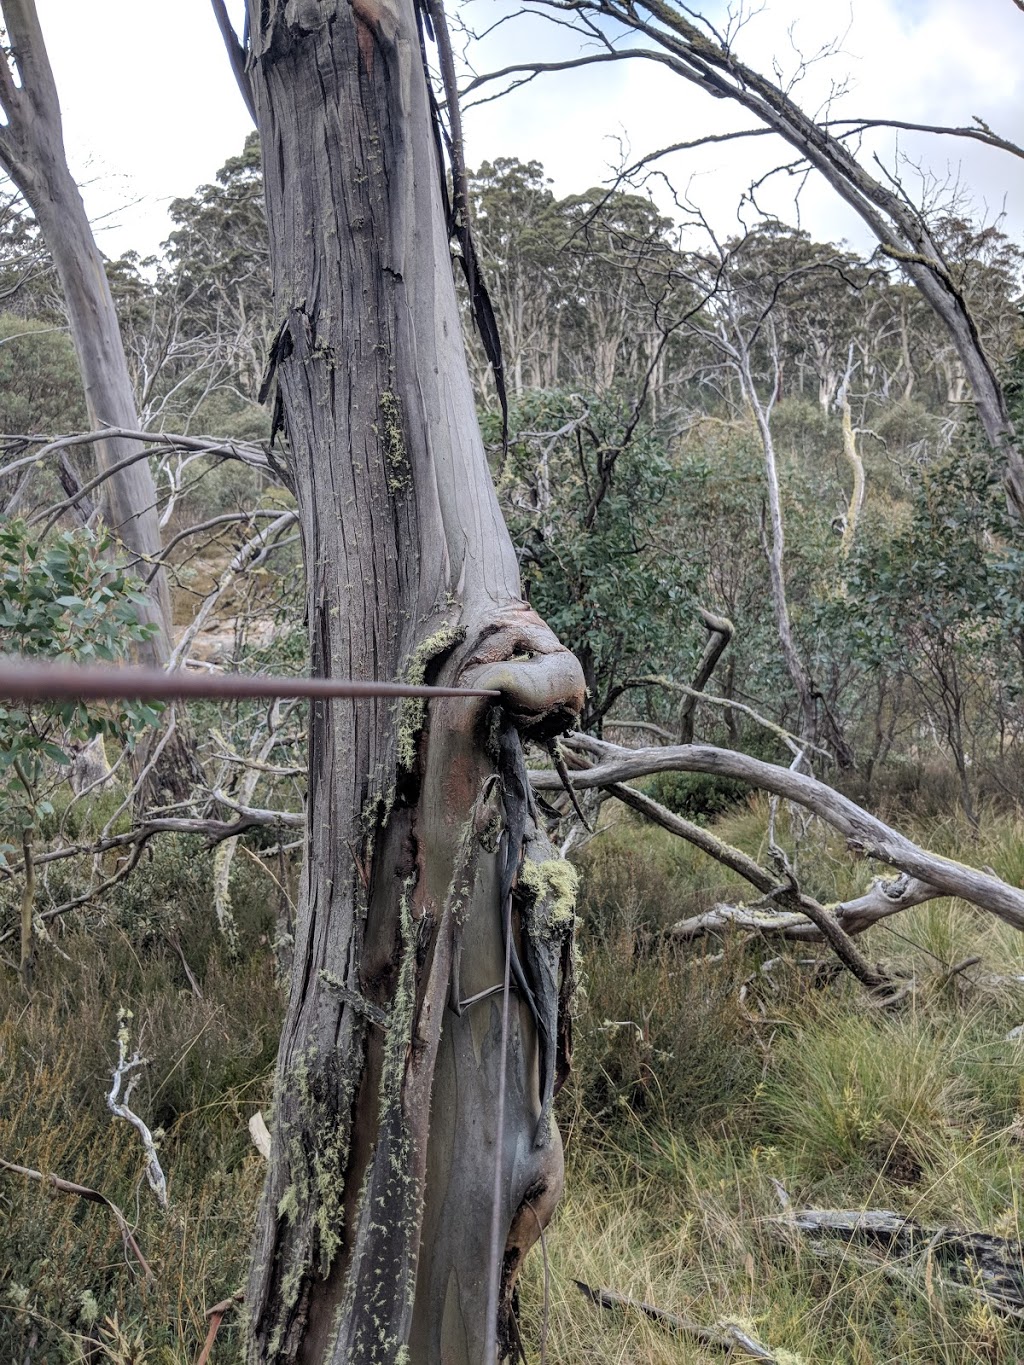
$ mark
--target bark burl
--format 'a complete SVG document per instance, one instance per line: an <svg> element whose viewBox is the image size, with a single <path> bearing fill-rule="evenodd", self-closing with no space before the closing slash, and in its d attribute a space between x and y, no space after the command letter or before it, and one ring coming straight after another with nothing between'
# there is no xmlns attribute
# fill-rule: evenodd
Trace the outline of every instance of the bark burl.
<svg viewBox="0 0 1024 1365"><path fill-rule="evenodd" d="M302 521L313 672L325 676L413 680L499 688L500 705L480 700L331 702L312 706L306 861L288 1010L279 1054L271 1162L249 1291L253 1359L262 1362L480 1362L515 1335L510 1305L519 1262L553 1209L562 1179L561 1143L550 1119L550 1099L566 1064L573 880L537 829L521 756L523 739L549 736L569 726L583 703L583 681L576 661L521 599L517 561L498 507L480 438L462 343L414 0L250 0L248 68L263 150L275 300L282 322L273 362ZM512 917L513 967L500 1176L502 1281L498 1321L489 1321L486 1272L494 1189L506 914Z"/></svg>

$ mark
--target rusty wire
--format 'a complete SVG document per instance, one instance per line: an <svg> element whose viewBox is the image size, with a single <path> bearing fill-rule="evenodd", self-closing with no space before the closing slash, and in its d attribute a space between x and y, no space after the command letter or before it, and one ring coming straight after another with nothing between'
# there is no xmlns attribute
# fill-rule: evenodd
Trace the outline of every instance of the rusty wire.
<svg viewBox="0 0 1024 1365"><path fill-rule="evenodd" d="M421 685L398 682L358 681L343 679L232 674L199 674L139 666L111 667L30 661L0 657L0 699L9 701L70 700L145 700L166 701L196 699L289 698L329 699L338 698L363 698L498 697L498 690Z"/></svg>

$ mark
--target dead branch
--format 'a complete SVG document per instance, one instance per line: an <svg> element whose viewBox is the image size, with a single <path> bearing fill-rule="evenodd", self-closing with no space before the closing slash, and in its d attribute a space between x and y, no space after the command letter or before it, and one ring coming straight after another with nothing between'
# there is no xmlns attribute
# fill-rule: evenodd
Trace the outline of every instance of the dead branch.
<svg viewBox="0 0 1024 1365"><path fill-rule="evenodd" d="M804 751L810 751L828 759L833 758L829 751L797 735L772 721L750 706L734 699L696 690L687 685L662 676L653 676L629 680L629 686L658 686L692 696L695 703L704 703L725 709L738 711L748 716L759 725L777 736L795 756ZM639 728L639 722L608 721L609 726L624 725L628 728Z"/></svg>
<svg viewBox="0 0 1024 1365"><path fill-rule="evenodd" d="M613 784L607 788L616 798L661 826L687 840L752 883L769 899L798 908L799 913L794 918L806 925L809 921L820 937L826 940L846 968L871 991L887 990L891 984L888 977L878 969L871 966L858 950L837 920L833 912L800 890L793 881L780 883L745 854L720 840L708 831L678 816L649 797L622 784ZM669 932L675 937L684 937L676 934L677 925ZM752 910L747 913L753 919L759 912Z"/></svg>
<svg viewBox="0 0 1024 1365"><path fill-rule="evenodd" d="M978 1296L998 1310L1018 1317L1024 1310L1024 1246L1019 1242L980 1232L967 1232L949 1228L926 1228L914 1220L885 1209L852 1210L807 1208L788 1211L770 1221L778 1228L797 1231L811 1239L833 1237L908 1261L931 1263L944 1275L946 1282ZM907 1269L905 1265L886 1265L886 1269Z"/></svg>
<svg viewBox="0 0 1024 1365"><path fill-rule="evenodd" d="M877 128L926 133L941 136L950 136L974 140L993 148L1005 151L1016 157L1024 158L1024 148L994 132L983 120L975 116L973 124L959 127L916 123L891 119L840 119L823 121L822 127L845 127L854 132ZM1024 8L1024 0L1015 0L1019 7Z"/></svg>
<svg viewBox="0 0 1024 1365"><path fill-rule="evenodd" d="M802 913L784 912L767 906L740 906L722 903L699 915L678 921L668 932L673 938L689 940L730 927L775 935L793 941L821 941L822 933ZM943 895L937 888L905 875L895 879L876 879L869 890L859 897L827 906L828 911L846 935L855 936L882 919Z"/></svg>
<svg viewBox="0 0 1024 1365"><path fill-rule="evenodd" d="M146 431L121 427L104 427L90 432L69 434L51 440L31 435L8 436L2 439L22 443L40 443L40 448L33 453L0 467L0 475L5 476L20 469L33 467L50 455L65 451L69 448L122 438L145 442L150 448L133 454L129 459L117 463L117 469L130 465L152 453L152 447L170 448L236 460L273 473L264 449L253 443L208 437ZM117 471L113 467L106 471L107 476Z"/></svg>
<svg viewBox="0 0 1024 1365"><path fill-rule="evenodd" d="M730 1352L737 1351L750 1358L772 1365L777 1359L774 1353L737 1324L725 1321L712 1328L697 1324L640 1300L625 1296L605 1288L595 1289L576 1279L575 1283L583 1295L595 1305L608 1309L626 1309L638 1312L668 1329L693 1338L704 1344Z"/></svg>
<svg viewBox="0 0 1024 1365"><path fill-rule="evenodd" d="M620 783L665 771L702 772L741 780L806 808L844 835L851 850L887 864L935 888L936 894L959 897L989 912L1018 929L1024 930L1024 892L989 874L928 852L829 786L812 777L735 752L707 745L670 746L632 750L577 733L562 741L566 747L601 760L592 768L576 773L574 780L577 790ZM560 784L556 773L533 770L530 780L536 790L556 790Z"/></svg>
<svg viewBox="0 0 1024 1365"><path fill-rule="evenodd" d="M732 639L735 629L731 621L701 608L699 614L709 636L690 687L686 691L679 715L679 742L683 744L691 743L693 739L694 723L697 702L711 678L722 655Z"/></svg>
<svg viewBox="0 0 1024 1365"><path fill-rule="evenodd" d="M0 1168L39 1183L52 1185L56 1189L106 1206L114 1216L126 1246L131 1250L143 1271L147 1281L153 1281L155 1277L138 1244L122 1211L110 1200L97 1190L65 1180L53 1174L48 1174L0 1159Z"/></svg>
<svg viewBox="0 0 1024 1365"><path fill-rule="evenodd" d="M129 1059L128 1052L130 1043L129 1024L132 1014L131 1010L121 1009L118 1014L119 1026L117 1035L118 1059L113 1070L111 1088L107 1096L107 1106L112 1114L133 1126L138 1133L143 1146L146 1179L162 1208L167 1206L166 1180L157 1154L156 1143L152 1133L145 1121L129 1107L129 1101L139 1075L132 1075L121 1097L121 1088L126 1076L133 1072L137 1072L148 1063L136 1049Z"/></svg>

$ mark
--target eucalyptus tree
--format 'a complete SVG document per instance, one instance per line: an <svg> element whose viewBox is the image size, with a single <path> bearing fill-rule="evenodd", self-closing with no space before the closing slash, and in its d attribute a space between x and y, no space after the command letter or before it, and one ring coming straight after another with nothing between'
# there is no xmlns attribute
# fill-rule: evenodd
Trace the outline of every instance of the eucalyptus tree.
<svg viewBox="0 0 1024 1365"><path fill-rule="evenodd" d="M139 426L135 399L107 277L78 188L67 166L58 96L34 0L3 0L0 69L0 164L28 202L59 278L79 365L91 425L137 430ZM137 559L149 564L159 561L160 545L156 488L150 470L139 443L122 438L96 442L97 464L109 474L104 487L108 525L113 535ZM171 621L167 582L161 569L151 577L148 602L142 609L145 619L158 628L137 646L141 655L156 664L168 658Z"/></svg>
<svg viewBox="0 0 1024 1365"><path fill-rule="evenodd" d="M727 14L724 27L679 0L523 0L516 14L528 18L542 14L558 24L562 39L569 28L580 38L578 52L555 61L528 60L473 78L466 87L469 91L500 79L510 87L541 73L610 62L653 62L716 98L741 106L761 127L715 137L750 136L767 129L781 137L797 153L797 166L813 168L848 203L875 236L881 249L914 284L947 333L969 383L982 429L1000 460L1009 503L1018 519L1024 518L1024 455L997 372L982 340L963 282L958 278L927 215L910 202L895 177L873 175L858 157L847 137L851 127L837 128L829 120L811 117L794 98L792 84L764 76L737 55L735 40L747 20L743 8ZM974 128L924 128L920 131L969 137L1023 158L1024 150L978 122ZM698 143L672 143L646 155L645 167L667 154ZM916 127L906 123L887 124L884 120L850 120L854 128L873 126Z"/></svg>
<svg viewBox="0 0 1024 1365"><path fill-rule="evenodd" d="M243 395L254 398L259 389L274 328L270 299L270 279L260 151L257 134L251 133L239 155L229 158L217 173L214 183L199 186L193 195L171 201L169 212L175 226L166 244L167 269L159 284L167 307L179 317L182 333L202 341L209 354L225 366L229 379Z"/></svg>
<svg viewBox="0 0 1024 1365"><path fill-rule="evenodd" d="M526 388L556 388L561 368L564 324L568 297L558 259L565 233L559 206L544 177L543 168L536 160L525 164L513 158L498 158L468 175L475 236L501 334L503 352L511 391L518 396ZM471 357L479 351L477 388L482 392L489 387L482 350L472 345Z"/></svg>
<svg viewBox="0 0 1024 1365"><path fill-rule="evenodd" d="M580 666L521 597L518 563L497 504L474 411L452 274L452 236L466 252L465 223L447 209L423 54L432 31L448 65L444 17L435 0L419 11L413 0L249 0L244 60L262 147L274 304L279 326L270 356L277 426L285 429L304 542L311 665L316 676L421 679L496 689L497 704L462 698L424 710L378 702L315 705L311 712L306 856L290 997L279 1051L271 1163L248 1294L253 1357L261 1362L480 1361L512 1346L512 1299L519 1263L551 1213L562 1181L562 1154L550 1104L565 1062L573 878L536 827L521 752L525 739L549 739L576 717L584 699ZM456 200L465 204L457 120L449 100ZM228 35L238 70L242 45Z"/></svg>

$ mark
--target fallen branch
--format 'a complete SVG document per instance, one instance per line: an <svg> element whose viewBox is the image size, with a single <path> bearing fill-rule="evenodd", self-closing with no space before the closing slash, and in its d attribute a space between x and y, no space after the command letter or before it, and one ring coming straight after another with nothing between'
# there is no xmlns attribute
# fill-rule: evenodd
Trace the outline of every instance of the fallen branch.
<svg viewBox="0 0 1024 1365"><path fill-rule="evenodd" d="M753 1337L746 1329L735 1323L725 1322L709 1327L693 1323L675 1314L638 1300L604 1288L595 1289L580 1281L574 1280L583 1295L596 1305L608 1309L626 1309L638 1312L663 1326L711 1346L730 1352L738 1351L750 1358L772 1365L776 1360L774 1353Z"/></svg>
<svg viewBox="0 0 1024 1365"><path fill-rule="evenodd" d="M679 921L668 930L669 935L680 940L690 940L731 927L779 936L790 941L822 941L822 932L801 913L780 911L766 906L743 906L721 903L701 914ZM861 896L826 907L846 935L856 936L878 921L944 894L932 886L904 874L894 879L876 879L870 889Z"/></svg>
<svg viewBox="0 0 1024 1365"><path fill-rule="evenodd" d="M0 1169L19 1175L36 1182L52 1185L56 1189L106 1206L114 1216L126 1246L131 1250L143 1271L147 1281L153 1281L155 1277L138 1244L123 1213L115 1204L99 1191L61 1178L53 1174L48 1174L0 1159Z"/></svg>
<svg viewBox="0 0 1024 1365"><path fill-rule="evenodd" d="M891 1210L852 1210L807 1208L788 1211L770 1221L777 1227L798 1231L808 1237L835 1237L849 1243L859 1243L875 1251L895 1255L904 1260L929 1259L952 1285L977 1295L1000 1311L1019 1317L1024 1311L1024 1247L1021 1242L979 1232L967 1232L949 1228L928 1228Z"/></svg>
<svg viewBox="0 0 1024 1365"><path fill-rule="evenodd" d="M796 918L804 924L811 923L821 938L827 940L845 967L871 991L890 987L889 978L868 963L839 924L830 908L823 906L792 883L779 882L745 854L722 841L708 831L676 815L649 797L617 782L607 788L616 798L669 831L684 838L749 881L767 897L793 907L799 912ZM676 933L676 926L668 932L675 937L685 937ZM775 912L767 911L769 917Z"/></svg>
<svg viewBox="0 0 1024 1365"><path fill-rule="evenodd" d="M566 748L601 760L593 767L573 774L576 790L608 786L665 771L701 772L742 780L806 808L844 835L850 849L895 867L934 888L936 894L959 897L999 917L1018 930L1024 930L1024 892L991 875L924 850L832 788L809 776L735 752L706 745L672 746L631 750L577 733L562 742ZM557 773L536 769L530 774L534 790L555 790L561 785Z"/></svg>

